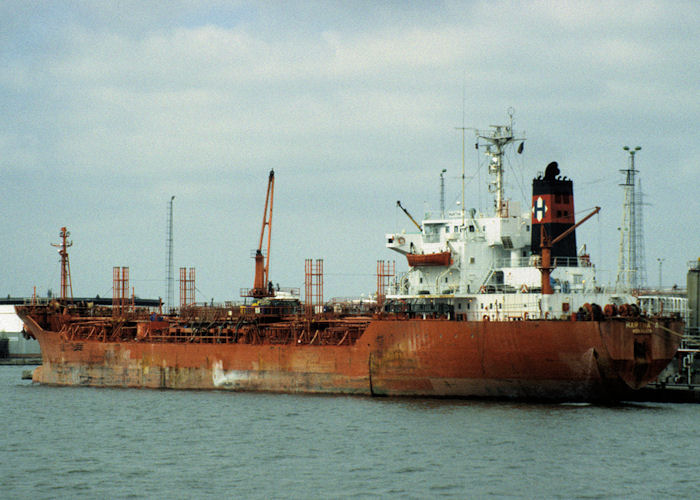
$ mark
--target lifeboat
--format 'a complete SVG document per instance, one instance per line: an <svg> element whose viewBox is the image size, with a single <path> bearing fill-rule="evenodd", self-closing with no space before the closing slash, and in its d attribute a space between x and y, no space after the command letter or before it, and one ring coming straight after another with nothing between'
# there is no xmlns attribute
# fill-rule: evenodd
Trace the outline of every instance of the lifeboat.
<svg viewBox="0 0 700 500"><path fill-rule="evenodd" d="M409 266L413 267L416 266L448 266L452 263L451 254L448 250L444 252L426 254L406 254Z"/></svg>

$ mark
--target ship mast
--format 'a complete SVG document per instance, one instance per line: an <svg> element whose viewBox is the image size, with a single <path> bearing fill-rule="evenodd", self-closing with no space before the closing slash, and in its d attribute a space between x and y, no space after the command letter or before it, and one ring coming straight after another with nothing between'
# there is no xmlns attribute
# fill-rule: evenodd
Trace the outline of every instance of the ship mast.
<svg viewBox="0 0 700 500"><path fill-rule="evenodd" d="M525 140L515 136L513 129L513 110L511 107L508 111L510 121L510 125L491 125L492 130L476 130L477 140L477 148L478 150L480 140L486 143L486 150L485 154L489 157L489 174L493 175L494 179L489 186L489 191L496 194L495 203L495 212L498 217L507 217L508 214L507 205L504 201L503 158L506 146L514 141ZM518 153L522 153L522 142L518 149Z"/></svg>
<svg viewBox="0 0 700 500"><path fill-rule="evenodd" d="M67 248L72 246L72 241L67 241L67 239L70 235L66 227L62 227L59 234L61 241L59 244L50 244L59 249L58 252L61 257L61 288L60 297L61 301L65 301L70 298L71 302L73 298L71 277L69 259Z"/></svg>
<svg viewBox="0 0 700 500"><path fill-rule="evenodd" d="M444 175L447 170L446 169L442 169L440 175L440 203L441 217L444 218L445 216L445 194Z"/></svg>
<svg viewBox="0 0 700 500"><path fill-rule="evenodd" d="M168 203L166 238L166 299L165 308L167 312L171 312L173 308L173 298L174 294L173 287L173 203L176 196L172 195Z"/></svg>
<svg viewBox="0 0 700 500"><path fill-rule="evenodd" d="M462 134L462 162L461 169L462 173L461 176L461 216L462 220L461 224L463 228L465 225L465 133L466 129L463 123L462 127L457 127L456 130L461 130ZM464 110L463 112L463 121L464 123Z"/></svg>

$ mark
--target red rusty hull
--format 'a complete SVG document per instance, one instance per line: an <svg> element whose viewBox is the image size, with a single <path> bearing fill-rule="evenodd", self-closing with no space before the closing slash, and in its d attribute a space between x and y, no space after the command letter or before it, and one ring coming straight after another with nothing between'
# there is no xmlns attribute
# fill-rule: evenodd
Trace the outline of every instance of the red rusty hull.
<svg viewBox="0 0 700 500"><path fill-rule="evenodd" d="M354 345L187 344L138 341L122 342L105 342L97 340L67 341L56 332L46 331L30 318L23 317L25 323L42 347L43 365L34 372L34 381L47 384L189 389L220 389L301 393L343 393L392 396L481 397L584 401L615 398L619 390L625 387L639 388L653 380L669 362L677 350L680 338L669 331L681 331L682 323L667 319L661 326L645 320L610 319L602 321L565 322L561 321L463 322L440 319L374 319Z"/></svg>
<svg viewBox="0 0 700 500"><path fill-rule="evenodd" d="M641 321L608 320L599 322L526 321L496 322L387 321L381 323L382 335L377 337L378 348L372 352L371 368L373 393L390 395L461 396L536 399L577 400L612 399L625 387L637 389L652 381L671 360L679 345L680 337L667 330L682 331L680 322L667 321L663 328Z"/></svg>

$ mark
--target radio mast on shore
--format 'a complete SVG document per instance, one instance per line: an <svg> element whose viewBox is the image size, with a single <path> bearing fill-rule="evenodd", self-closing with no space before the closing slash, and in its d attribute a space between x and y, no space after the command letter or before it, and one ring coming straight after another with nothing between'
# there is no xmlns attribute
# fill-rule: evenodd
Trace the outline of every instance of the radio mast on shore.
<svg viewBox="0 0 700 500"><path fill-rule="evenodd" d="M624 199L622 223L620 227L620 244L616 285L617 289L627 291L636 290L645 284L644 250L642 220L641 185L637 190L637 181L635 177L638 172L635 168L635 154L642 149L639 145L633 149L624 145L623 149L629 153L629 168L620 170L625 176L625 182L621 185L624 190Z"/></svg>

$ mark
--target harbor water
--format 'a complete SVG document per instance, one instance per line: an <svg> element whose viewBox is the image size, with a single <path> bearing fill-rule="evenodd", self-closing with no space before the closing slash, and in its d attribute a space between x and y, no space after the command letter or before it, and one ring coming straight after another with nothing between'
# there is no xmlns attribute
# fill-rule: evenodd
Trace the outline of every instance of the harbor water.
<svg viewBox="0 0 700 500"><path fill-rule="evenodd" d="M509 402L378 398L218 392L45 387L20 379L26 367L0 366L0 420L3 424L0 481L0 498L392 498L697 498L700 491L700 404L637 403L608 406L569 404L546 405Z"/></svg>

